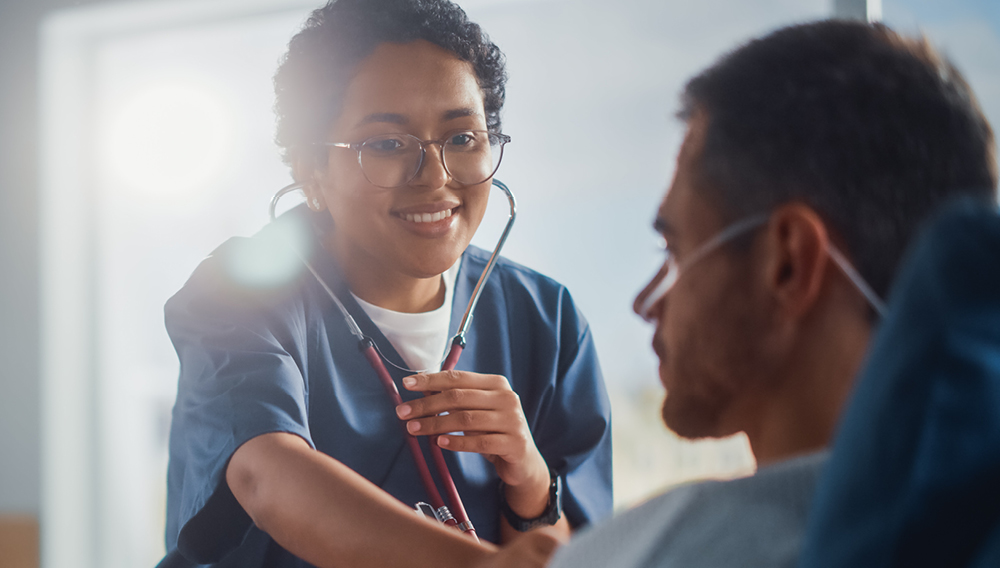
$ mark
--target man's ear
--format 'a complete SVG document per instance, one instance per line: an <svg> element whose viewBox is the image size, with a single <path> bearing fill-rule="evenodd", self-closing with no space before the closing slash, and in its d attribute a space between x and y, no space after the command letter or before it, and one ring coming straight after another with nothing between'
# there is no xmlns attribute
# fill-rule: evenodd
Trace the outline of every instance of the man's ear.
<svg viewBox="0 0 1000 568"><path fill-rule="evenodd" d="M781 312L794 317L807 313L815 304L822 290L827 269L829 236L823 221L813 209L803 204L793 203L778 207L771 215L766 228L766 257L764 277L766 285Z"/></svg>

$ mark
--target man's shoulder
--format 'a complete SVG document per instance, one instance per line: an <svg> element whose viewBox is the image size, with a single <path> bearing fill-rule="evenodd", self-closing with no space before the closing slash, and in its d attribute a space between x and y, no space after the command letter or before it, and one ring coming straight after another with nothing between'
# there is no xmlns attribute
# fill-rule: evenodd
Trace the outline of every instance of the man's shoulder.
<svg viewBox="0 0 1000 568"><path fill-rule="evenodd" d="M759 502L763 505L781 503L791 506L807 506L822 468L828 459L830 453L826 450L794 457L762 468L753 475L722 482L697 484L704 498L723 499L734 506L752 505Z"/></svg>
<svg viewBox="0 0 1000 568"><path fill-rule="evenodd" d="M729 565L754 566L782 566L794 564L816 481L827 456L826 451L791 459L762 469L756 475L727 481L704 481L677 487L584 532L559 553L553 568L613 565L627 568L643 566L686 567Z"/></svg>
<svg viewBox="0 0 1000 568"><path fill-rule="evenodd" d="M589 527L573 538L570 543L559 550L549 568L615 566L630 568L641 566L656 546L666 528L675 523L689 507L696 494L701 483L677 487L594 526Z"/></svg>

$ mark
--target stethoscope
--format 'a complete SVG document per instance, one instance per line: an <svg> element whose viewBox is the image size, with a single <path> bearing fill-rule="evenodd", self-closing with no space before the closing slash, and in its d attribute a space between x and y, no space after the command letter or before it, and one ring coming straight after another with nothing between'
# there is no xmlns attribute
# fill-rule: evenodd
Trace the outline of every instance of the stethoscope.
<svg viewBox="0 0 1000 568"><path fill-rule="evenodd" d="M404 426L403 430L422 482L431 503L417 503L417 510L450 526L455 526L478 541L478 537L465 509L435 436L429 440L430 451L436 470L447 495L451 508L446 505L433 479L417 438L409 433ZM492 184L504 192L509 202L510 212L506 225L476 285L457 332L452 339L449 351L442 364L442 370L453 370L466 345L466 335L471 324L474 311L484 286L505 243L516 217L516 202L512 193L505 184L494 178ZM296 248L292 247L296 254L332 300L341 313L350 331L359 341L358 348L377 375L385 390L395 406L403 403L398 390L383 362L383 357L373 339L365 334L337 296L307 259ZM302 183L293 183L279 190L273 197L269 206L269 216L272 222L276 219L275 210L280 198L291 192L302 189ZM395 367L408 372L415 372L394 364L389 362Z"/></svg>

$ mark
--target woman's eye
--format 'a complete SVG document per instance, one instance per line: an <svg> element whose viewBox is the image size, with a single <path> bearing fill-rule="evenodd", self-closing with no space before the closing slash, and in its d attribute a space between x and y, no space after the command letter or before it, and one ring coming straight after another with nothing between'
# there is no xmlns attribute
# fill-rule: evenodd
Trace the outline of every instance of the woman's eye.
<svg viewBox="0 0 1000 568"><path fill-rule="evenodd" d="M370 150L382 153L391 153L398 152L404 149L406 145L405 141L403 139L391 137L387 137L370 140L365 143L365 147L370 149Z"/></svg>
<svg viewBox="0 0 1000 568"><path fill-rule="evenodd" d="M463 132L451 135L447 141L447 144L454 146L465 146L473 144L475 140L475 134L471 132Z"/></svg>

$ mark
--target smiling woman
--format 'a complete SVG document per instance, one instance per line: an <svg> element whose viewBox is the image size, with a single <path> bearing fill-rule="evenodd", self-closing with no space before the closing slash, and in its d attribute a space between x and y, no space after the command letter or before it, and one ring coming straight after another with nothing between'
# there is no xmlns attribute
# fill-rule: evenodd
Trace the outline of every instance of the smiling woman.
<svg viewBox="0 0 1000 568"><path fill-rule="evenodd" d="M334 223L326 242L344 268L353 293L368 302L401 312L421 312L441 306L444 290L434 278L453 265L468 245L484 216L490 188L489 173L471 185L459 184L445 167L443 150L435 148L407 181L389 190L374 185L357 165L354 153L332 147L325 168L308 172L296 171L297 176L310 176L306 185L307 197L330 211ZM373 136L412 134L418 138L436 139L454 132L485 131L486 121L482 95L469 63L425 40L405 44L382 44L361 64L344 97L343 110L330 129L330 140L365 140Z"/></svg>
<svg viewBox="0 0 1000 568"><path fill-rule="evenodd" d="M488 282L490 254L470 245L486 211L490 188L508 138L499 128L506 76L501 52L459 7L445 0L334 0L315 12L292 42L275 78L278 142L307 203L282 215L251 239L234 239L221 246L166 305L166 324L182 366L171 428L167 515L167 555L161 566L542 566L559 536L611 513L610 409L589 328L564 287L527 268L499 259ZM309 266L287 278L246 278L243 260L282 253ZM482 290L458 367L441 366L449 341L475 291ZM418 455L428 451L436 465L454 513L443 506L425 465L400 450L405 443ZM433 502L438 524L414 515L410 507L424 501ZM273 246L289 229L306 236L295 250ZM370 346L360 355L354 327L394 369L388 373ZM520 546L502 549L470 539L448 524L498 545L522 538ZM334 295L357 324L345 325L330 298ZM382 384L403 397L385 398Z"/></svg>

